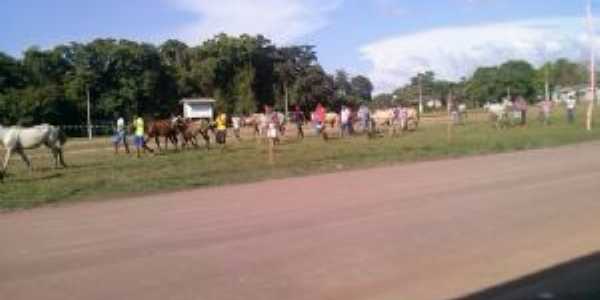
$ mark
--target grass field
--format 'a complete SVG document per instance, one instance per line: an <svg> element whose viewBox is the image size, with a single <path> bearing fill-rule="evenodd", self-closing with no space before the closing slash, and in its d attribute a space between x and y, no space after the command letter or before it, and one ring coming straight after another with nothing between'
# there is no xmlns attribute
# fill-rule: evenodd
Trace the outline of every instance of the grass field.
<svg viewBox="0 0 600 300"><path fill-rule="evenodd" d="M9 175L0 186L0 209L8 210L26 208L53 203L86 200L99 200L141 193L169 191L185 188L203 187L344 170L406 162L455 157L557 146L600 139L600 129L590 133L584 130L581 119L574 125L566 124L562 110L553 117L551 126L542 126L535 118L535 114L531 113L528 127L516 127L498 131L482 116L471 116L466 125L454 127L451 142L448 138L448 128L443 121L426 118L419 130L396 138L384 137L371 139L361 136L345 139L333 139L327 142L315 137L309 137L300 143L291 137L283 141L276 151L274 164L269 163L266 145L249 138L243 142L230 144L226 150L197 150L145 156L141 159L125 155L114 156L109 139L99 139L92 142L81 140L71 140L67 145L66 159L71 168L64 170L54 170L50 168L49 156L45 149L28 152L32 158L35 169L30 175L22 162L15 157L9 167Z"/></svg>

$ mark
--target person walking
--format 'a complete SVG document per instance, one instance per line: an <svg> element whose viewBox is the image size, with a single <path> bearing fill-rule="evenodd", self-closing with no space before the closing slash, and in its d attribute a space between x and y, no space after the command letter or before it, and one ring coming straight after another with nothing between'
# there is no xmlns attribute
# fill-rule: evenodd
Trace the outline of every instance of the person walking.
<svg viewBox="0 0 600 300"><path fill-rule="evenodd" d="M233 116L232 119L232 126L234 135L238 141L241 141L241 118L238 116Z"/></svg>
<svg viewBox="0 0 600 300"><path fill-rule="evenodd" d="M315 110L313 117L314 115L315 126L317 130L317 133L322 136L324 140L328 139L325 128L326 110L324 106L319 102L316 107Z"/></svg>
<svg viewBox="0 0 600 300"><path fill-rule="evenodd" d="M448 110L450 114L450 117L452 125L456 126L460 124L461 122L460 114L459 109L457 103L453 102L449 102L448 105Z"/></svg>
<svg viewBox="0 0 600 300"><path fill-rule="evenodd" d="M351 123L351 112L348 106L343 105L341 109L340 115L341 127L341 136L343 137L346 135L350 135L351 133L351 127L350 129Z"/></svg>
<svg viewBox="0 0 600 300"><path fill-rule="evenodd" d="M297 136L300 140L304 139L304 135L303 128L305 120L305 118L304 114L301 110L299 105L295 105L294 110L292 113L292 120L295 124L297 129Z"/></svg>
<svg viewBox="0 0 600 300"><path fill-rule="evenodd" d="M363 132L368 132L370 128L370 113L369 109L365 104L361 104L358 111L358 117L361 121L362 128Z"/></svg>
<svg viewBox="0 0 600 300"><path fill-rule="evenodd" d="M552 101L546 98L540 103L540 107L542 115L542 120L544 125L549 125L550 117L553 105Z"/></svg>
<svg viewBox="0 0 600 300"><path fill-rule="evenodd" d="M574 97L570 97L566 100L567 118L569 124L573 124L575 121L576 113L575 108L576 110L576 101Z"/></svg>
<svg viewBox="0 0 600 300"><path fill-rule="evenodd" d="M126 153L129 154L130 152L128 142L126 126L125 121L123 117L119 117L117 120L116 125L116 130L115 135L113 138L113 142L114 146L115 154L119 154L119 148L121 143L124 145Z"/></svg>
<svg viewBox="0 0 600 300"><path fill-rule="evenodd" d="M526 100L521 96L519 96L516 101L516 103L517 107L520 112L521 118L521 126L526 126L527 122L527 115L528 105Z"/></svg>
<svg viewBox="0 0 600 300"><path fill-rule="evenodd" d="M134 142L136 149L137 157L140 158L141 156L142 151L146 152L146 149L148 149L146 145L144 136L145 136L145 126L143 118L138 116L134 120L133 127L134 125Z"/></svg>
<svg viewBox="0 0 600 300"><path fill-rule="evenodd" d="M227 130L227 116L225 113L221 113L217 118L215 122L216 124L216 140L217 144L222 145L222 149L220 150L224 150L226 144Z"/></svg>

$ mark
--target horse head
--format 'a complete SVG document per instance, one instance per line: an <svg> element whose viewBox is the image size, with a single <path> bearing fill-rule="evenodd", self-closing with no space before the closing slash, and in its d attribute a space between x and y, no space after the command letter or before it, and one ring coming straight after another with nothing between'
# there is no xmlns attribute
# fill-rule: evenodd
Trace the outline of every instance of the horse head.
<svg viewBox="0 0 600 300"><path fill-rule="evenodd" d="M183 132L190 126L188 125L192 122L188 122L187 120L180 116L178 116L172 119L172 126L176 131Z"/></svg>

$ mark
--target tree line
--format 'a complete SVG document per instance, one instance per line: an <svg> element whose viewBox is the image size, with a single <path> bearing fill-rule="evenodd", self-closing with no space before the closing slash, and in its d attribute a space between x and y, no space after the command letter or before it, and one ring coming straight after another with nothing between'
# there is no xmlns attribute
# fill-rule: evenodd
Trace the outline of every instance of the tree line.
<svg viewBox="0 0 600 300"><path fill-rule="evenodd" d="M0 52L0 123L29 125L45 122L56 124L84 124L86 119L86 97L90 96L94 122L113 120L117 114L129 118L138 115L160 119L178 111L180 98L208 97L217 99L216 110L233 114L248 114L260 111L263 105L270 105L279 110L285 110L285 99L289 99L289 105L299 105L305 111L312 110L318 101L331 109L338 109L341 104L357 105L363 103L376 107L385 107L399 103L414 104L421 90L424 98L446 101L450 95L473 106L480 106L489 101L497 101L509 94L520 95L531 101L544 94L546 81L550 91L584 83L587 77L587 66L564 58L549 62L538 68L523 60L512 60L497 66L480 67L470 77L455 81L440 80L433 71L417 74L406 84L389 93L379 94L372 99L373 86L369 78L361 75L353 77L341 69L329 75L319 63L314 47L309 45L276 46L265 37L244 35L237 37L221 34L193 48L178 40L169 40L158 46L148 43L111 39L98 39L88 43L72 43L45 50L34 47L26 50L19 59Z"/></svg>
<svg viewBox="0 0 600 300"><path fill-rule="evenodd" d="M532 102L545 95L546 83L551 97L553 91L565 87L571 87L584 84L588 81L588 70L586 64L574 62L564 58L549 62L537 68L525 60L511 60L497 66L480 67L468 78L462 78L458 81L449 81L437 79L435 73L431 71L418 74L411 78L409 83L396 89L392 93L380 94L375 97L373 102L375 106L388 106L398 102L409 104L414 104L419 96L419 87L425 100L434 99L441 100L444 104L450 95L455 99L466 103L474 107L480 107L490 101L499 101L510 93L513 96L521 96Z"/></svg>
<svg viewBox="0 0 600 300"><path fill-rule="evenodd" d="M342 70L329 75L319 63L314 47L309 45L297 45L278 47L265 37L244 35L237 37L221 34L193 48L178 40L169 40L158 46L152 44L121 39L98 39L88 43L74 42L45 50L35 47L26 50L19 59L0 52L0 123L5 124L19 124L26 125L46 122L56 124L84 124L86 119L86 99L90 95L93 120L113 120L117 114L128 118L138 115L154 118L161 118L177 112L182 98L205 97L216 98L216 111L239 114L248 114L260 111L263 105L270 105L283 111L287 98L290 105L298 105L307 111L320 102L332 109L345 102L356 103L370 103L373 85L367 77L360 75L352 77Z"/></svg>

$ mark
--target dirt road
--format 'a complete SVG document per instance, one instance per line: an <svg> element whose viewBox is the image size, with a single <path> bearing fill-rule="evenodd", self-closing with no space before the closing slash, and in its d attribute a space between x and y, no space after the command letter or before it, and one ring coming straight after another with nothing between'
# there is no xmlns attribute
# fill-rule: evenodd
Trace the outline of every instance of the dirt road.
<svg viewBox="0 0 600 300"><path fill-rule="evenodd" d="M0 299L381 299L450 299L482 290L597 251L600 243L600 143L554 149L400 166L143 197L118 201L88 203L0 215Z"/></svg>

